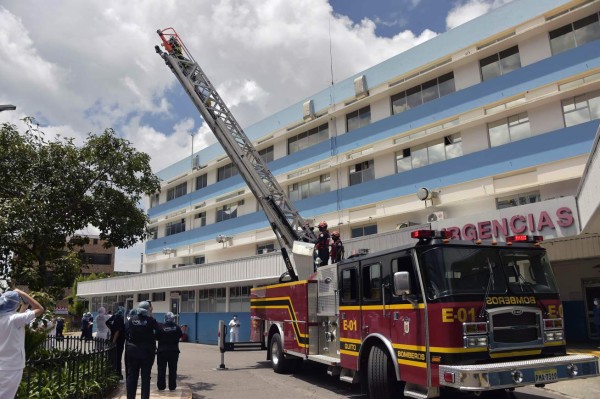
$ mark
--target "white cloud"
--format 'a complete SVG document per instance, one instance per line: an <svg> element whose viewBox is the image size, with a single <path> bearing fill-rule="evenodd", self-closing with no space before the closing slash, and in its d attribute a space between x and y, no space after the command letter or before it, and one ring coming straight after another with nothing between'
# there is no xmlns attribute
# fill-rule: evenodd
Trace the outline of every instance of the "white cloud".
<svg viewBox="0 0 600 399"><path fill-rule="evenodd" d="M155 54L154 46L160 42L155 30L172 26L176 29L195 58L217 88L242 126L247 126L328 86L331 82L330 63L330 40L332 50L333 80L337 82L436 36L435 32L427 29L419 34L406 30L391 38L378 37L375 33L376 24L367 18L356 24L346 17L334 14L328 0L308 0L301 2L282 0L266 0L258 2L244 0L152 1L133 0L125 2L118 0L91 1L61 0L50 2L21 0L4 2L0 9L0 77L0 103L17 104L17 112L2 112L0 121L14 121L26 115L37 117L46 133L73 136L82 141L88 132L99 133L111 126L139 150L150 154L152 167L157 171L191 154L191 133L195 134L194 151L216 141L204 124L197 126L198 115L176 115L180 101L189 101L160 57ZM471 0L461 6L484 12L500 1ZM418 5L419 0L410 0L413 7ZM485 4L489 8L476 8L477 4Z"/></svg>
<svg viewBox="0 0 600 399"><path fill-rule="evenodd" d="M505 4L509 3L514 0L468 0L466 1L462 0L457 2L453 8L451 9L446 18L446 23L447 29L451 29L473 19Z"/></svg>

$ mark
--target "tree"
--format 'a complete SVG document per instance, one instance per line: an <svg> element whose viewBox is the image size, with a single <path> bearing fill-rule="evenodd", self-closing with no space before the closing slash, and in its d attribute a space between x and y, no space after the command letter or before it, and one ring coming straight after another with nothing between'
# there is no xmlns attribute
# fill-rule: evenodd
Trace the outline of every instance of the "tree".
<svg viewBox="0 0 600 399"><path fill-rule="evenodd" d="M148 217L139 204L143 196L157 192L160 188L159 179L151 171L148 155L134 149L128 141L118 137L113 129L107 129L100 135L89 134L82 147L76 146L73 139L58 137L50 141L35 127L31 118L26 118L27 130L21 134L13 124L0 125L0 274L9 278L13 284L27 284L31 290L47 290L48 283L56 288L70 287L81 266L71 254L86 239L74 236L76 232L91 225L100 230L100 237L107 245L125 249L148 237Z"/></svg>

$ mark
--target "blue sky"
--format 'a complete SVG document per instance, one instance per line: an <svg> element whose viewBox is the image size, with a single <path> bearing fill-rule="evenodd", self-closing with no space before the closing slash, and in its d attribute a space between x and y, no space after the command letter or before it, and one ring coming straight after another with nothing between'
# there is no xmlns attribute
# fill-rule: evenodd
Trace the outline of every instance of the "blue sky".
<svg viewBox="0 0 600 399"><path fill-rule="evenodd" d="M375 32L378 36L391 37L403 30L407 29L414 32L421 32L427 29L437 32L442 32L446 30L446 16L456 2L439 0L371 0L367 1L359 0L329 0L335 13L348 16L357 24L365 17L377 22L377 27Z"/></svg>
<svg viewBox="0 0 600 399"><path fill-rule="evenodd" d="M35 116L46 134L73 137L81 143L89 132L99 133L110 126L139 150L150 154L153 170L158 171L215 141L180 86L154 50L159 41L155 30L168 27L175 28L242 126L248 126L327 87L331 81L331 65L336 83L511 0L305 0L301 2L285 0L199 0L192 2L181 0L108 0L98 1L56 0L49 2L30 0L3 0L0 6L0 89L0 103L17 105L17 111L0 113L0 123L9 122L21 127L20 117ZM130 249L117 251L116 266L117 270L138 270L142 244ZM87 233L95 234L92 225Z"/></svg>

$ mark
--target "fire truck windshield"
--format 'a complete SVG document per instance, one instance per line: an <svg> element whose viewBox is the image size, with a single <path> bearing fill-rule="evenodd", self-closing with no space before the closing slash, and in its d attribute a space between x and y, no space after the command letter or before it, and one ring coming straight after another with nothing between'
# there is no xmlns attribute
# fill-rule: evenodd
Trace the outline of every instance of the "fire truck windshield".
<svg viewBox="0 0 600 399"><path fill-rule="evenodd" d="M447 246L426 249L419 254L419 259L423 272L428 299L435 299L452 295L462 295L507 294L556 293L557 289L551 267L544 250L526 250L518 248L481 247L451 247Z"/></svg>

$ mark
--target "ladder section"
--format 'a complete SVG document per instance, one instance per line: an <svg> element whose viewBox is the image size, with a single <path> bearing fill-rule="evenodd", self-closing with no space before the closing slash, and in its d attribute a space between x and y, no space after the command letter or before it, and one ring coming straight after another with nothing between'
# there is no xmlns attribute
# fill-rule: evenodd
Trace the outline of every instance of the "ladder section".
<svg viewBox="0 0 600 399"><path fill-rule="evenodd" d="M157 32L162 40L162 45L167 51L162 51L159 46L155 47L157 53L161 56L180 82L221 145L260 204L282 248L292 249L294 241L317 242L317 236L300 215L260 156L255 148L227 107L216 90L173 29L168 28Z"/></svg>

